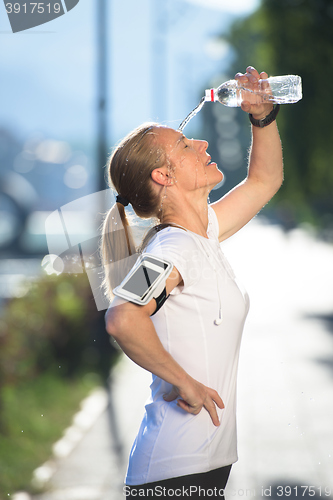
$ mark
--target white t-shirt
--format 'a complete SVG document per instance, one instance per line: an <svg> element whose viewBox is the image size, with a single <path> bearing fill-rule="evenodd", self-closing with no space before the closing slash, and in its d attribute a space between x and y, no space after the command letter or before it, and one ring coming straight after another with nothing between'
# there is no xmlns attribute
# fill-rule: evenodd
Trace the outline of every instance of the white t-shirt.
<svg viewBox="0 0 333 500"><path fill-rule="evenodd" d="M154 375L151 387L151 396L146 405L144 417L132 448L125 482L129 485L137 485L189 474L205 472L234 463L237 459L236 414L236 386L238 361L242 332L249 306L248 296L239 285L231 268L221 250L218 238L218 222L214 210L209 206L209 218L208 239L182 229L170 227L158 232L145 251L171 261L183 278L184 286L175 288L163 306L152 318L156 331L164 347L183 368L195 379L218 392L226 408L217 410L221 423L219 427L214 426L205 408L197 415L188 414L174 402L165 402L162 395L170 391L171 385ZM220 325L213 323L219 316L220 304L222 312L222 321Z"/></svg>

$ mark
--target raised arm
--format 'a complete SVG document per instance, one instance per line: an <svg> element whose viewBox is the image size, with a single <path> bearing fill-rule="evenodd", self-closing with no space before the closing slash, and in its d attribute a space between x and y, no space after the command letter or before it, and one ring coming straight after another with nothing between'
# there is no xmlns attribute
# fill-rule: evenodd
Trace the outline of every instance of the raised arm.
<svg viewBox="0 0 333 500"><path fill-rule="evenodd" d="M220 408L224 407L222 400L216 391L205 386L192 378L174 359L164 348L158 337L150 316L154 312L156 304L154 299L145 306L139 306L116 298L106 313L106 328L108 332L117 342L128 357L132 359L135 363L159 377L172 385L170 393L166 394L164 399L169 402L176 399L179 406L189 413L198 414L203 407L208 411L214 424L218 427L219 421L215 404ZM175 267L166 284L167 294L180 283L182 278Z"/></svg>
<svg viewBox="0 0 333 500"><path fill-rule="evenodd" d="M263 128L252 126L252 142L249 161L248 174L245 180L229 192L221 199L212 205L218 218L220 230L219 238L221 242L236 232L255 216L274 195L280 187L283 181L283 168L282 147L276 123L274 120L270 125ZM245 112L250 113L257 119L261 119L267 116L273 108L272 103L254 105L244 100L241 107ZM237 74L236 78L244 84L256 86L259 79L265 79L268 75L263 72L259 74L253 67L248 67L245 75Z"/></svg>

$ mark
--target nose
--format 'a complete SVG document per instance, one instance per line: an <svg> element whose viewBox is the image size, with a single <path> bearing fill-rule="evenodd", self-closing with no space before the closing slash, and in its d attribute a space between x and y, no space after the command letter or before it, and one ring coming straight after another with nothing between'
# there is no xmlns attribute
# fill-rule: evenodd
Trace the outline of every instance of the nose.
<svg viewBox="0 0 333 500"><path fill-rule="evenodd" d="M207 150L209 143L205 140L195 140L196 143L198 148L199 152L205 152Z"/></svg>

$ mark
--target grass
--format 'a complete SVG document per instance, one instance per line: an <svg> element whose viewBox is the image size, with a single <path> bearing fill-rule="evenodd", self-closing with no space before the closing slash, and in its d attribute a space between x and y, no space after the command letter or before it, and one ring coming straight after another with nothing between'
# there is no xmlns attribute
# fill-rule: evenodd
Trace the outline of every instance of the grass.
<svg viewBox="0 0 333 500"><path fill-rule="evenodd" d="M49 374L45 374L32 382L30 381L18 387L7 387L3 389L1 396L3 427L0 437L0 500L10 498L11 494L19 490L31 491L31 480L33 470L42 464L50 457L52 444L60 438L65 428L70 425L73 416L79 409L80 403L98 383L97 376L87 375L80 379L71 381Z"/></svg>

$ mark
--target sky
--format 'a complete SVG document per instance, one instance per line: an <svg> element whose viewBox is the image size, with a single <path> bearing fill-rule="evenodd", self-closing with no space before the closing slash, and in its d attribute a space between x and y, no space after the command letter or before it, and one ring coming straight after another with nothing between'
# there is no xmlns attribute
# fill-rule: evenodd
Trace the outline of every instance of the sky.
<svg viewBox="0 0 333 500"><path fill-rule="evenodd" d="M31 231L44 244L44 223L48 213L98 191L104 172L97 160L97 67L98 49L97 0L81 0L72 10L50 22L22 32L12 33L3 2L0 2L0 181L15 186L16 198L24 202L30 191L35 213L29 218ZM134 128L144 122L154 121L176 128L200 100L206 88L218 85L231 77L227 69L234 54L222 36L235 18L249 14L258 4L258 0L127 0L107 0L107 155L118 141ZM200 133L201 117L199 113L186 128L187 137L195 137ZM10 161L6 152L9 142L16 145ZM0 213L1 209L1 189L0 185Z"/></svg>
<svg viewBox="0 0 333 500"><path fill-rule="evenodd" d="M211 8L216 10L220 10L224 12L229 12L235 14L243 15L251 12L256 9L259 5L259 0L232 0L234 1L226 0L185 0L191 3L203 6L207 8Z"/></svg>
<svg viewBox="0 0 333 500"><path fill-rule="evenodd" d="M142 121L156 120L175 127L197 103L201 92L212 78L217 77L230 58L231 52L226 44L216 42L216 37L222 33L236 16L247 14L258 5L258 0L169 0L109 0L108 5L108 100L109 141L113 143ZM58 139L93 144L96 131L96 0L81 0L78 5L66 14L51 22L23 32L12 34L3 3L0 6L0 64L2 75L0 86L1 91L0 126L8 128L23 139L28 135L39 133Z"/></svg>
<svg viewBox="0 0 333 500"><path fill-rule="evenodd" d="M21 203L26 204L30 192L29 239L44 246L45 219L53 210L99 191L104 171L97 159L97 72L98 46L97 0L80 0L76 6L57 19L24 31L12 33L4 3L0 3L0 214L2 209L1 186L11 186L11 193ZM216 86L233 76L227 70L234 53L222 36L234 20L248 14L259 5L257 0L107 0L107 152L105 159L117 142L135 127L147 121L154 121L176 128L200 100L206 88ZM201 117L200 112L185 129L187 137L200 136ZM6 228L0 226L0 232L6 230L10 236L14 225L8 223Z"/></svg>

